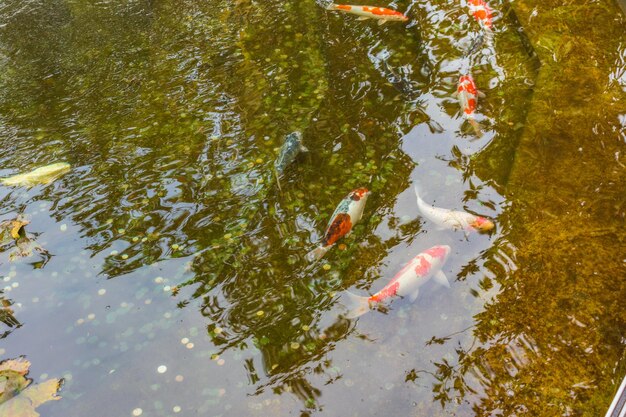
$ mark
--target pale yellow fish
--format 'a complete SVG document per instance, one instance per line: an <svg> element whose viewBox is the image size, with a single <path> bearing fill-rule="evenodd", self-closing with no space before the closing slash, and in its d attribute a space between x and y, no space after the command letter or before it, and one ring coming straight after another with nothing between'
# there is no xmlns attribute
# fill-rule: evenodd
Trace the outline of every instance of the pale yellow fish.
<svg viewBox="0 0 626 417"><path fill-rule="evenodd" d="M16 175L11 177L0 179L0 180L4 185L15 186L22 186L31 187L40 184L48 184L54 181L66 173L70 171L71 167L68 163L63 162L61 163L56 163L38 168L30 172Z"/></svg>

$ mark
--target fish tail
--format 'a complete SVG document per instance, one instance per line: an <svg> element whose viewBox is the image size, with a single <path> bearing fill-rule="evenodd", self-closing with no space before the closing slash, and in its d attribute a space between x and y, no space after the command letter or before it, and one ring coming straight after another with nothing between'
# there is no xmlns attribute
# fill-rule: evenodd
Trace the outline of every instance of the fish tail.
<svg viewBox="0 0 626 417"><path fill-rule="evenodd" d="M483 25L485 36L485 40L490 44L488 45L493 46L494 36L494 34L493 29L485 25Z"/></svg>
<svg viewBox="0 0 626 417"><path fill-rule="evenodd" d="M325 6L326 10L338 10L337 5L331 2L330 2Z"/></svg>
<svg viewBox="0 0 626 417"><path fill-rule="evenodd" d="M320 246L315 249L311 251L306 255L306 259L311 262L316 261L320 259L327 253L331 246Z"/></svg>
<svg viewBox="0 0 626 417"><path fill-rule="evenodd" d="M370 303L368 298L356 295L346 290L345 295L347 299L345 305L347 307L348 311L345 316L346 318L351 319L355 319L366 313L370 310Z"/></svg>
<svg viewBox="0 0 626 417"><path fill-rule="evenodd" d="M421 209L421 206L425 204L423 200L421 198L419 194L418 187L416 184L414 187L414 189L417 201L418 207L419 208Z"/></svg>
<svg viewBox="0 0 626 417"><path fill-rule="evenodd" d="M469 116L468 121L471 125L473 128L475 132L477 137L480 138L483 136L483 133L479 123L473 118Z"/></svg>

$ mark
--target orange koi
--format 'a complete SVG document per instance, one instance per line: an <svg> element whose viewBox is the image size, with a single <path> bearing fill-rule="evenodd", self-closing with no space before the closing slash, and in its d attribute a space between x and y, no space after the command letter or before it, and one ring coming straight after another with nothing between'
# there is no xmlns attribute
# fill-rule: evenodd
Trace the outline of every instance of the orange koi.
<svg viewBox="0 0 626 417"><path fill-rule="evenodd" d="M486 29L491 30L492 26L492 10L484 0L469 0L469 7L470 11L476 20L486 28Z"/></svg>
<svg viewBox="0 0 626 417"><path fill-rule="evenodd" d="M476 109L478 97L480 96L484 97L484 94L478 91L472 77L469 75L462 75L459 80L457 90L453 95L458 99L465 118L473 127L478 137L482 137L482 131L478 123L474 118L474 113Z"/></svg>
<svg viewBox="0 0 626 417"><path fill-rule="evenodd" d="M332 215L326 230L320 246L308 253L306 257L309 261L313 261L321 259L340 238L348 234L356 223L361 219L367 199L370 193L366 188L359 188L349 193L339 204Z"/></svg>
<svg viewBox="0 0 626 417"><path fill-rule="evenodd" d="M399 21L406 22L409 18L402 13L391 9L377 7L350 5L344 5L330 4L327 8L327 10L341 11L353 14L359 16L358 20L366 20L372 18L378 20L378 24L381 25L388 21Z"/></svg>

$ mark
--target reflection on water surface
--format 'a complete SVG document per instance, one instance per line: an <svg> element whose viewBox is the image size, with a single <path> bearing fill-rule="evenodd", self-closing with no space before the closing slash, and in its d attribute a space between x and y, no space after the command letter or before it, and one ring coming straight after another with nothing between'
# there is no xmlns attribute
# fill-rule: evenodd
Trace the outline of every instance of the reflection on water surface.
<svg viewBox="0 0 626 417"><path fill-rule="evenodd" d="M63 160L71 164L72 171L48 186L0 188L1 220L28 215L27 229L51 255L45 264L35 256L10 262L8 247L2 246L0 273L4 283L0 353L3 359L27 355L34 380L64 377L63 400L40 407L43 416L88 415L102 408L112 415L325 415L602 415L624 373L624 223L625 105L623 20L614 4L493 3L495 37L471 55L472 76L486 97L479 99L476 118L486 134L478 140L451 94L469 61L463 57L482 30L463 3L402 1L391 5L409 15L409 23L390 22L382 26L325 10L313 1L98 1L10 1L0 6L0 114L1 178ZM403 299L351 322L341 316L340 294L347 289L361 294L377 292L414 255L436 244L453 248L444 270L453 283L449 290L427 283L415 304ZM371 189L363 220L321 262L310 265L303 256L316 246L337 203L358 186ZM494 232L482 235L442 230L418 214L413 185L429 203L491 217L497 224ZM308 149L285 171L278 189L271 170L284 136L299 130Z"/></svg>

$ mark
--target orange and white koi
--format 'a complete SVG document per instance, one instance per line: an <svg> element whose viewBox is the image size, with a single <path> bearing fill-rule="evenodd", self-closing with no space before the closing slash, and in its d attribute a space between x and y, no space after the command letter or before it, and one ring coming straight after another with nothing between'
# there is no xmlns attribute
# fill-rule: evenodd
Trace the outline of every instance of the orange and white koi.
<svg viewBox="0 0 626 417"><path fill-rule="evenodd" d="M464 118L471 124L475 131L477 136L480 138L483 134L479 124L474 118L474 114L476 109L479 96L484 97L483 93L478 91L475 83L472 77L468 74L460 77L456 92L452 95L458 99L462 110Z"/></svg>
<svg viewBox="0 0 626 417"><path fill-rule="evenodd" d="M446 245L432 247L416 256L398 272L390 282L381 290L369 297L361 297L346 291L349 302L352 306L346 316L350 319L356 318L366 313L374 306L380 303L397 296L403 297L408 296L412 302L417 298L420 288L432 278L440 284L449 288L450 285L446 276L441 270L450 252L450 247Z"/></svg>
<svg viewBox="0 0 626 417"><path fill-rule="evenodd" d="M326 230L320 246L307 254L306 258L310 261L320 260L340 238L348 234L354 225L361 220L366 202L370 192L365 188L359 188L349 193L339 204L332 215Z"/></svg>
<svg viewBox="0 0 626 417"><path fill-rule="evenodd" d="M488 31L492 30L492 10L484 0L468 0L469 9L471 13L478 22Z"/></svg>
<svg viewBox="0 0 626 417"><path fill-rule="evenodd" d="M409 18L402 13L391 9L376 7L352 5L346 5L330 4L326 10L341 11L353 14L359 16L358 20L377 19L379 25L381 25L388 21L397 21L406 22Z"/></svg>
<svg viewBox="0 0 626 417"><path fill-rule="evenodd" d="M483 217L469 213L460 211L456 211L435 207L428 204L420 198L417 188L415 188L418 208L421 214L428 219L441 227L448 228L454 230L462 230L467 233L472 231L485 232L489 231L495 227L494 223Z"/></svg>

